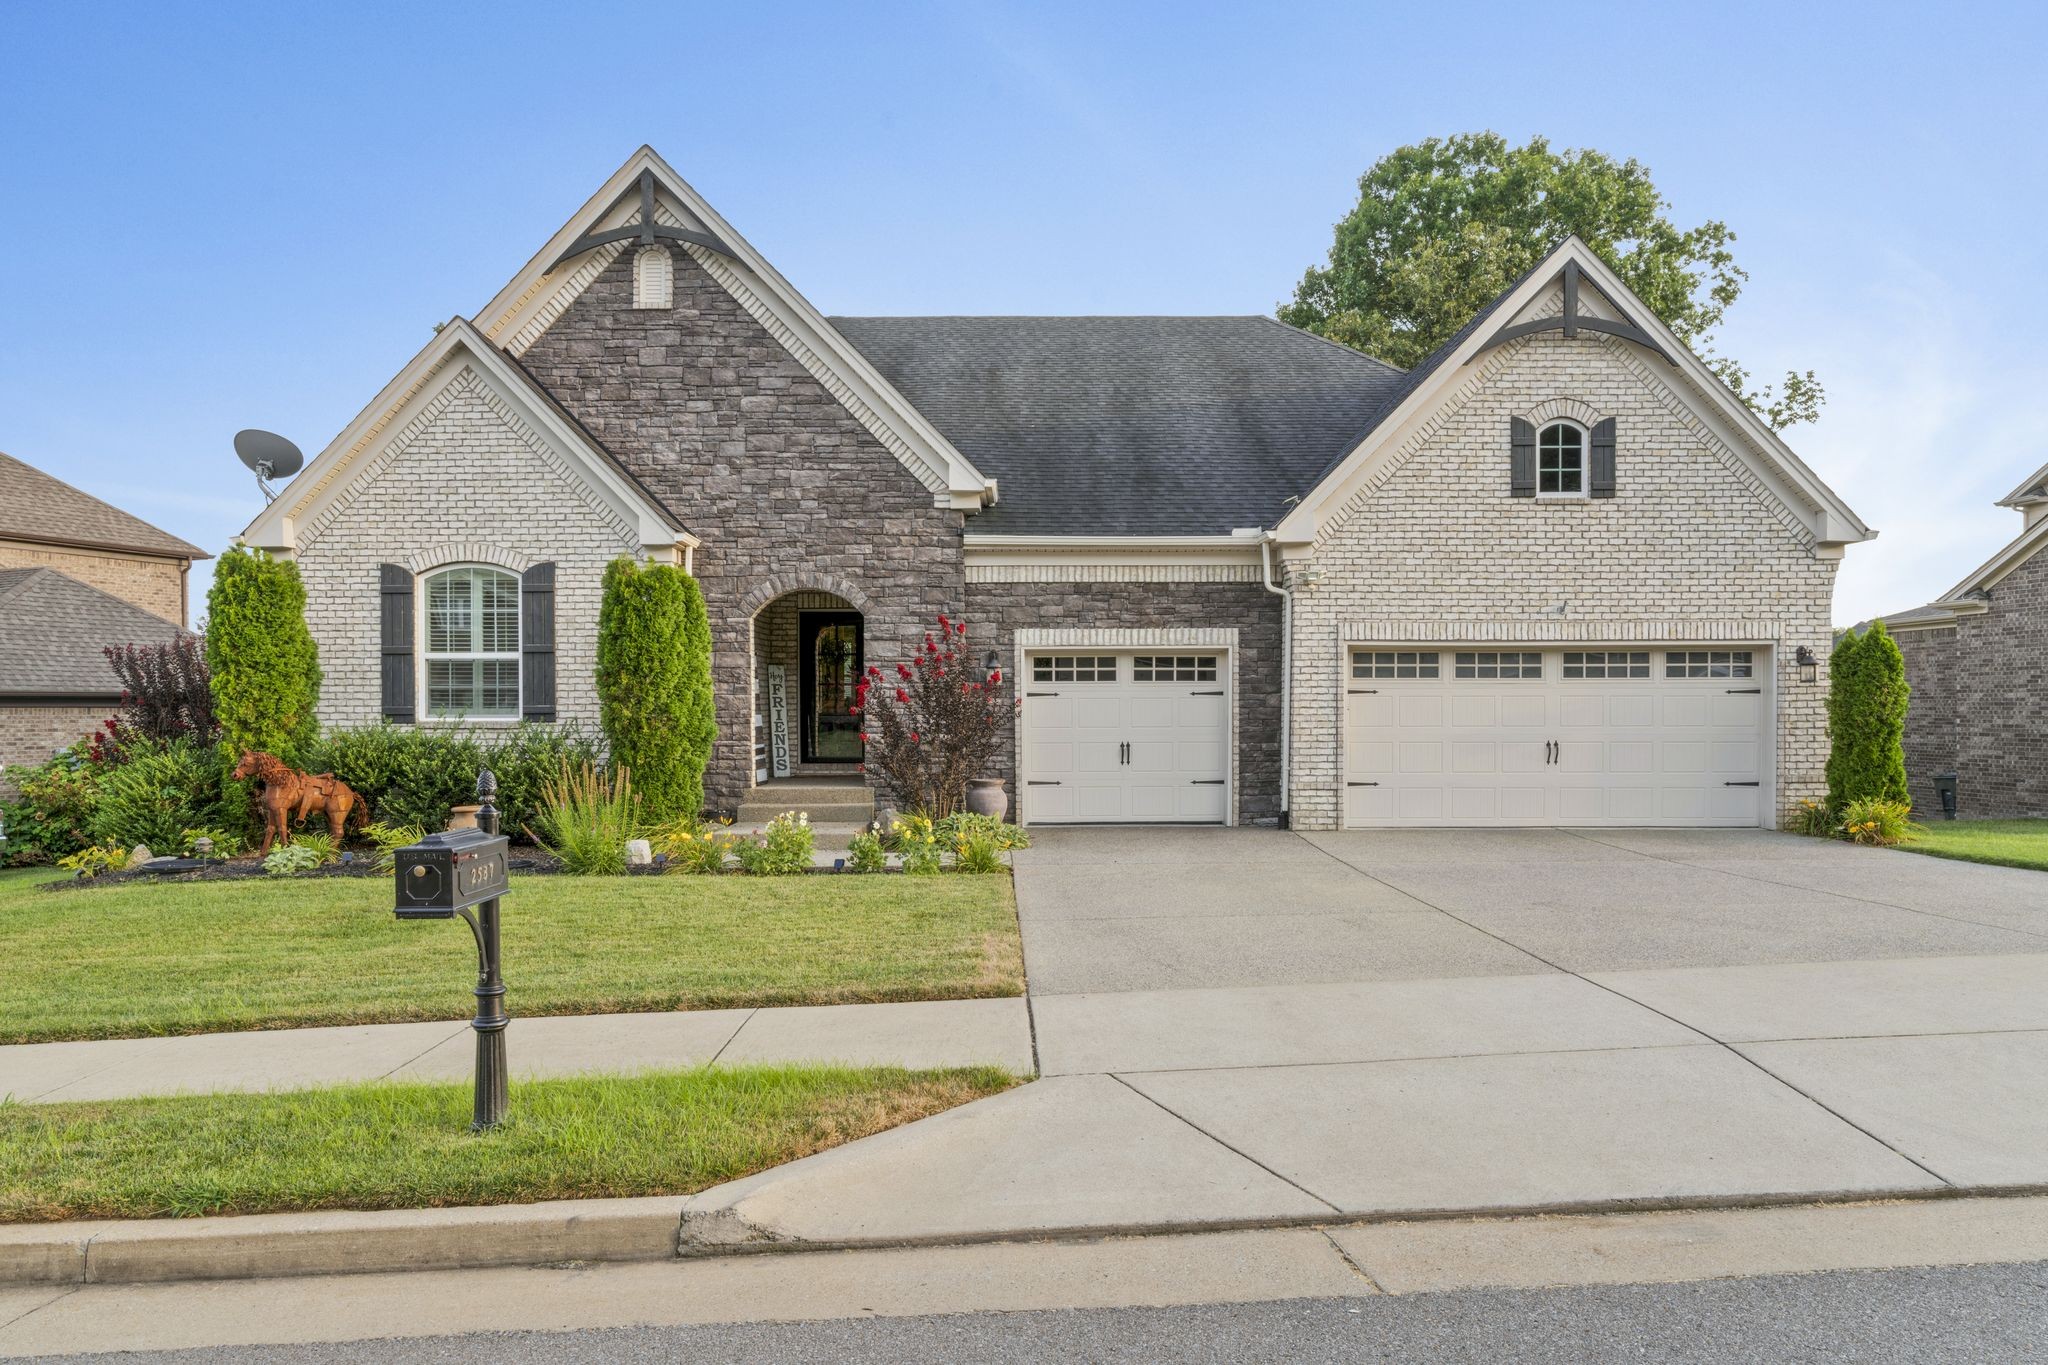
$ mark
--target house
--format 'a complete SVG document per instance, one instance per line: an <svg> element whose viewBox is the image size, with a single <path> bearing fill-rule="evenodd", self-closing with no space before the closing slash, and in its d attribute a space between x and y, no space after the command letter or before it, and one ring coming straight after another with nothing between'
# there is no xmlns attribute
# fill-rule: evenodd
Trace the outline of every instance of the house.
<svg viewBox="0 0 2048 1365"><path fill-rule="evenodd" d="M2048 721L2041 704L2048 691L2048 553L2048 465L2043 465L1996 505L2017 510L2024 521L2020 535L1948 592L1927 605L1882 618L1903 653L1911 695L1904 739L1911 800L1923 816L1941 809L1933 778L1940 773L1956 773L1958 813L1967 818L2048 817Z"/></svg>
<svg viewBox="0 0 2048 1365"><path fill-rule="evenodd" d="M6 454L0 454L0 764L34 764L97 728L113 712L122 691L102 652L107 646L168 642L187 624L187 583L192 562L209 557L200 549Z"/></svg>
<svg viewBox="0 0 2048 1365"><path fill-rule="evenodd" d="M328 724L594 722L592 667L602 565L621 554L684 565L701 582L711 618L719 731L706 781L713 807L762 809L780 775L857 774L859 734L847 714L853 669L908 657L939 612L964 613L1023 699L1002 763L1024 821L1275 822L1311 829L1395 825L1766 825L1823 786L1825 680L1801 681L1800 653L1826 654L1836 564L1870 530L1581 243L1568 239L1420 366L1405 372L1262 317L825 317L653 150L641 148L473 318L454 317L247 529L245 540L301 564L325 674L321 718Z"/></svg>

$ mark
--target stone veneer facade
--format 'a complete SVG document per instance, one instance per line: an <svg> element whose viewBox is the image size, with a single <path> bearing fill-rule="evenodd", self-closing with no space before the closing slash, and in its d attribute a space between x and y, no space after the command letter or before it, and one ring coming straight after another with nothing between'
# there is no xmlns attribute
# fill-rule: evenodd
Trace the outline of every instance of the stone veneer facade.
<svg viewBox="0 0 2048 1365"><path fill-rule="evenodd" d="M1922 820L1941 818L1932 780L1935 772L1957 772L1959 816L1968 819L2048 817L2048 677L2048 553L2037 553L1992 586L1987 612L1959 617L1953 625L1893 632L1904 656L1911 694L1905 736L1909 791L1916 811Z"/></svg>
<svg viewBox="0 0 2048 1365"><path fill-rule="evenodd" d="M506 405L465 359L443 388L353 479L348 489L300 534L297 559L308 593L307 620L319 648L324 677L318 714L323 726L371 725L381 719L379 587L380 564L400 563L419 576L452 564L481 563L520 572L540 561L555 563L557 718L595 730L597 715L594 676L597 622L605 565L640 548L636 531L590 495L559 452Z"/></svg>
<svg viewBox="0 0 2048 1365"><path fill-rule="evenodd" d="M962 513L935 506L933 493L685 251L677 249L669 308L634 308L632 254L618 255L522 353L523 364L703 541L694 562L711 622L718 735L706 777L707 802L714 810L736 807L753 782L754 617L786 593L829 592L863 613L866 656L875 663L908 656L940 612L958 612L963 596Z"/></svg>
<svg viewBox="0 0 2048 1365"><path fill-rule="evenodd" d="M1290 564L1295 616L1291 815L1297 829L1331 829L1340 825L1343 793L1340 665L1345 641L1651 642L1724 640L1770 644L1775 662L1777 813L1824 791L1826 675L1835 561L1817 555L1812 533L1760 484L1647 359L1593 333L1569 340L1552 332L1487 351L1460 388L1402 444L1379 477L1324 527L1305 566ZM1509 496L1510 418L1618 419L1617 492L1612 499L1542 500ZM1799 683L1793 658L1802 643L1824 660L1819 683Z"/></svg>

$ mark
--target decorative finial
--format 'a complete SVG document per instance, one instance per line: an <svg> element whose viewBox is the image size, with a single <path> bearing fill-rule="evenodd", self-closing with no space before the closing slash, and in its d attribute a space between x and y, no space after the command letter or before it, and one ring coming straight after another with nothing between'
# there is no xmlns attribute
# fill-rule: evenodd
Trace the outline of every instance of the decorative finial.
<svg viewBox="0 0 2048 1365"><path fill-rule="evenodd" d="M476 782L475 793L480 804L490 804L497 791L497 780L491 770L485 768L480 771Z"/></svg>

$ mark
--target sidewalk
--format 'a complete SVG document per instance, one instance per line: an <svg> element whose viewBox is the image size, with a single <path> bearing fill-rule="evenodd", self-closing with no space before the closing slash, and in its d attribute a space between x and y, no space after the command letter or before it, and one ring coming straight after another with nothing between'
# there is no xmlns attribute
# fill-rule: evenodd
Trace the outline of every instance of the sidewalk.
<svg viewBox="0 0 2048 1365"><path fill-rule="evenodd" d="M1028 1076L1034 1069L1027 1005L1023 998L552 1017L514 1018L507 1039L514 1080L599 1072L623 1073L704 1065L812 1061L924 1068L987 1064ZM474 1037L466 1021L294 1029L154 1038L0 1046L0 1098L37 1103L188 1093L285 1089L378 1079L460 1081L472 1075Z"/></svg>

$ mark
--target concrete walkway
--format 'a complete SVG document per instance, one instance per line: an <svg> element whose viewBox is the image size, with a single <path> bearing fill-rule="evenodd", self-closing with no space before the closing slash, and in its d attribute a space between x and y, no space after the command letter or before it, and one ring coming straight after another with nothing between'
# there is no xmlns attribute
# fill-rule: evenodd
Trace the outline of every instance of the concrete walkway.
<svg viewBox="0 0 2048 1365"><path fill-rule="evenodd" d="M513 1079L757 1062L829 1061L919 1068L990 1064L1028 1075L1033 1068L1027 1004L1022 998L558 1017L514 1018L507 1046ZM158 1038L0 1046L0 1097L31 1103L222 1091L262 1091L377 1079L466 1080L472 1075L474 1043L467 1021L280 1030Z"/></svg>
<svg viewBox="0 0 2048 1365"><path fill-rule="evenodd" d="M1277 1222L1429 1212L1750 1203L2048 1186L2048 876L1747 831L1424 831L1302 837L1272 830L1056 830L1017 857L1017 883L1041 1067L1039 1083L695 1196L685 1205L684 1245L871 1242Z"/></svg>

